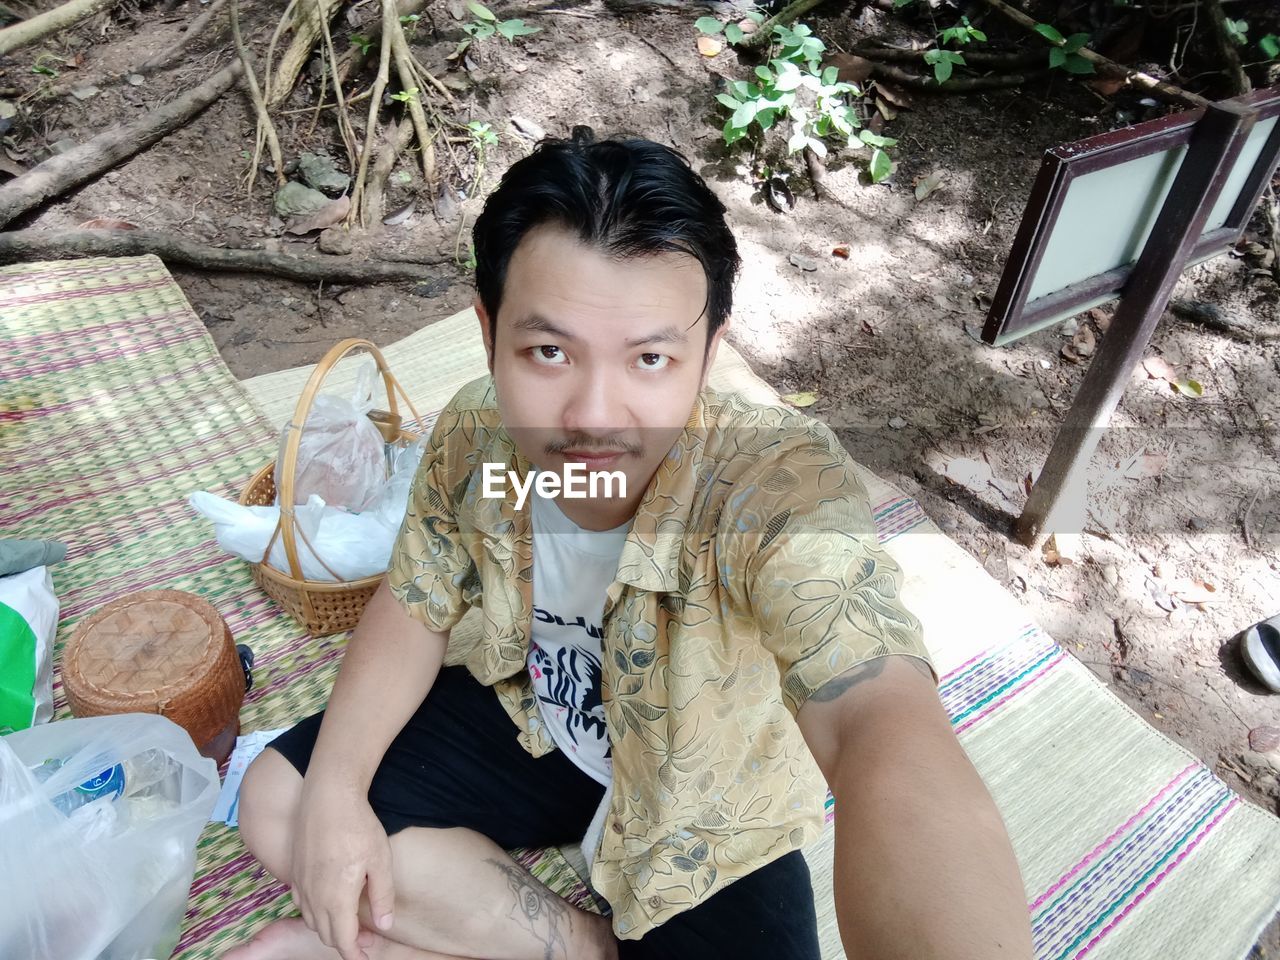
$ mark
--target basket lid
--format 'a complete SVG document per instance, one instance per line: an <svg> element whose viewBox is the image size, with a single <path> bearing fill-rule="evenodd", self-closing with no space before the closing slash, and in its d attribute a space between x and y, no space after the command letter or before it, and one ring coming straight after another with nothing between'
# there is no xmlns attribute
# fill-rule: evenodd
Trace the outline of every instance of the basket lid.
<svg viewBox="0 0 1280 960"><path fill-rule="evenodd" d="M163 702L171 696L185 691L215 668L223 647L229 643L225 624L215 609L200 597L178 590L153 590L133 593L109 603L77 626L64 654L64 673L74 677L78 687L91 689L109 697Z"/></svg>

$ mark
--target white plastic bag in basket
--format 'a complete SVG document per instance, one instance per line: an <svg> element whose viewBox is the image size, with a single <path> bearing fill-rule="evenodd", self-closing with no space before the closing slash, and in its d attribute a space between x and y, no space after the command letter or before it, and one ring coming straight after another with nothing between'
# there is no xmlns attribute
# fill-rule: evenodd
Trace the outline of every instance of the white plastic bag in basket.
<svg viewBox="0 0 1280 960"><path fill-rule="evenodd" d="M380 493L388 474L382 434L366 414L375 407L374 393L377 369L370 357L369 362L359 366L354 392L350 400L322 393L316 396L302 428L300 444L295 464L294 501L296 505L306 504L312 496L318 496L327 504L360 511ZM289 428L282 429L275 471L276 486L279 492Z"/></svg>
<svg viewBox="0 0 1280 960"><path fill-rule="evenodd" d="M178 941L194 871L196 842L217 798L219 788L216 764L198 753L187 732L158 715L126 714L59 721L0 737L0 940L4 957L61 960L143 960L170 956ZM106 783L110 788L85 790Z"/></svg>

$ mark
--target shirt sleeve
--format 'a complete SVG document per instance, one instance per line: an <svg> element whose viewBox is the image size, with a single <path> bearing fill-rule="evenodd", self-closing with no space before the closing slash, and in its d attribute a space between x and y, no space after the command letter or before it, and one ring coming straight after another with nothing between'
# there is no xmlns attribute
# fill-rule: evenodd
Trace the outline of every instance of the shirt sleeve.
<svg viewBox="0 0 1280 960"><path fill-rule="evenodd" d="M449 485L451 448L457 445L458 417L447 407L437 421L411 486L405 518L392 551L388 580L391 592L414 618L436 632L447 632L459 621L475 600L478 580L475 564L465 548L455 513L455 506Z"/></svg>
<svg viewBox="0 0 1280 960"><path fill-rule="evenodd" d="M739 529L759 531L758 536L740 538L746 597L766 647L778 661L785 703L794 716L815 691L857 665L886 655L909 655L923 660L937 677L924 644L921 624L900 601L902 569L879 545L868 496L835 436L824 429L765 464L740 493L736 513Z"/></svg>

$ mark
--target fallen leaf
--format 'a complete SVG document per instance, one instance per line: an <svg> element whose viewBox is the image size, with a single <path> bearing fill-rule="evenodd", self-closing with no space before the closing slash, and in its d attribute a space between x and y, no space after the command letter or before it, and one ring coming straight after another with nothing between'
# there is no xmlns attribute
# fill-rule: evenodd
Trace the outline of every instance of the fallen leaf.
<svg viewBox="0 0 1280 960"><path fill-rule="evenodd" d="M315 230L322 230L339 222L346 217L350 209L350 197L345 195L330 202L313 214L290 222L285 231L292 235L302 235Z"/></svg>
<svg viewBox="0 0 1280 960"><path fill-rule="evenodd" d="M115 219L103 218L91 219L79 224L79 229L122 230L135 230L139 228L135 225L125 221Z"/></svg>
<svg viewBox="0 0 1280 960"><path fill-rule="evenodd" d="M1203 396L1204 390L1203 385L1199 382L1193 379L1185 378L1180 378L1170 382L1171 388L1182 395L1195 398L1199 398Z"/></svg>
<svg viewBox="0 0 1280 960"><path fill-rule="evenodd" d="M1095 323L1100 333L1105 334L1109 328L1113 318L1113 312L1099 307L1091 309L1088 313L1089 318Z"/></svg>
<svg viewBox="0 0 1280 960"><path fill-rule="evenodd" d="M949 481L973 490L981 490L992 481L993 475L990 465L984 461L962 458L955 458L948 461L944 467L943 474Z"/></svg>
<svg viewBox="0 0 1280 960"><path fill-rule="evenodd" d="M750 35L758 31L758 25L755 21L748 18L745 18L738 22L738 26L744 35Z"/></svg>
<svg viewBox="0 0 1280 960"><path fill-rule="evenodd" d="M895 84L878 79L875 83L877 91L892 104L900 109L912 109L914 105L913 97L906 89Z"/></svg>
<svg viewBox="0 0 1280 960"><path fill-rule="evenodd" d="M787 213L794 209L796 203L794 195L784 179L775 176L768 179L763 186L763 194L768 205L777 213Z"/></svg>
<svg viewBox="0 0 1280 960"><path fill-rule="evenodd" d="M1143 360L1143 366L1147 373L1149 378L1160 379L1171 382L1177 379L1177 375L1172 365L1161 357L1150 357Z"/></svg>
<svg viewBox="0 0 1280 960"><path fill-rule="evenodd" d="M1160 476L1169 459L1166 454L1157 452L1139 451L1127 460L1117 464L1117 470L1123 478L1136 480Z"/></svg>
<svg viewBox="0 0 1280 960"><path fill-rule="evenodd" d="M789 262L801 270L807 272L813 272L817 270L819 265L817 260L811 257L795 253L791 253L788 258Z"/></svg>
<svg viewBox="0 0 1280 960"><path fill-rule="evenodd" d="M1168 612L1177 610L1178 602L1159 581L1148 577L1146 581L1146 586L1151 599L1162 609Z"/></svg>
<svg viewBox="0 0 1280 960"><path fill-rule="evenodd" d="M850 253L850 246L841 244L832 248L832 256L845 260L849 259Z"/></svg>
<svg viewBox="0 0 1280 960"><path fill-rule="evenodd" d="M1180 578L1169 585L1170 594L1185 603L1201 604L1215 602L1221 599L1216 587L1212 584L1195 578Z"/></svg>
<svg viewBox="0 0 1280 960"><path fill-rule="evenodd" d="M706 57L713 57L719 54L723 49L723 43L714 37L706 36L699 36L697 39L697 48L699 53Z"/></svg>
<svg viewBox="0 0 1280 960"><path fill-rule="evenodd" d="M1072 363L1080 363L1082 359L1076 352L1072 343L1065 343L1061 348L1060 352L1062 357Z"/></svg>
<svg viewBox="0 0 1280 960"><path fill-rule="evenodd" d="M818 398L817 392L809 391L804 391L780 396L782 400L793 406L802 408L812 406Z"/></svg>
<svg viewBox="0 0 1280 960"><path fill-rule="evenodd" d="M944 178L943 172L935 171L917 180L915 184L915 197L917 201L923 201L940 187Z"/></svg>
<svg viewBox="0 0 1280 960"><path fill-rule="evenodd" d="M414 201L410 201L404 205L383 218L383 225L397 225L405 222L414 211L415 207Z"/></svg>
<svg viewBox="0 0 1280 960"><path fill-rule="evenodd" d="M1097 79L1089 81L1089 85L1098 93L1104 97L1111 97L1127 84L1127 79L1123 77L1109 79Z"/></svg>
<svg viewBox="0 0 1280 960"><path fill-rule="evenodd" d="M900 416L894 416L889 418L887 422L888 426L893 429L901 429L907 425L907 421Z"/></svg>
<svg viewBox="0 0 1280 960"><path fill-rule="evenodd" d="M544 128L536 122L520 116L512 116L509 121L519 134L533 141L540 141L546 137L546 132Z"/></svg>
<svg viewBox="0 0 1280 960"><path fill-rule="evenodd" d="M841 83L860 83L871 78L871 71L874 66L870 60L850 53L833 53L822 63L823 67L836 67L836 79Z"/></svg>
<svg viewBox="0 0 1280 960"><path fill-rule="evenodd" d="M876 108L878 113L883 116L885 120L891 121L897 118L897 110L889 104L887 100L880 96L875 97Z"/></svg>
<svg viewBox="0 0 1280 960"><path fill-rule="evenodd" d="M1250 730L1248 737L1250 749L1259 753L1266 753L1277 749L1280 745L1280 727L1269 725L1263 725Z"/></svg>
<svg viewBox="0 0 1280 960"><path fill-rule="evenodd" d="M1080 562L1083 552L1079 534L1072 534L1054 533L1046 540L1042 548L1042 554L1046 563L1053 566L1067 566Z"/></svg>
<svg viewBox="0 0 1280 960"><path fill-rule="evenodd" d="M876 135L880 135L883 130L885 119L884 115L877 111L871 117L867 123L867 130Z"/></svg>
<svg viewBox="0 0 1280 960"><path fill-rule="evenodd" d="M1088 357L1094 354L1097 342L1094 334L1088 326L1081 325L1073 336L1072 345L1075 353L1080 357Z"/></svg>

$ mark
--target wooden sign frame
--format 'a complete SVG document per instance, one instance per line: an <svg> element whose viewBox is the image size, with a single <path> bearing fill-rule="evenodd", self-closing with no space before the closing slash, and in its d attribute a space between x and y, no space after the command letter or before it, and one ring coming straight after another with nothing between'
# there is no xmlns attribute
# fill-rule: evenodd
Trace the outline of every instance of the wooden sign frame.
<svg viewBox="0 0 1280 960"><path fill-rule="evenodd" d="M1203 108L1161 118L1047 150L981 335L984 342L998 347L1121 294L1133 271L1133 263L1114 268L1028 302L1028 298L1073 180L1086 174L1188 145L1196 128L1206 113ZM1280 119L1275 124L1222 225L1201 235L1187 260L1189 266L1225 252L1238 242L1280 159ZM1255 114L1257 124L1280 116L1280 89L1269 87L1234 101Z"/></svg>

